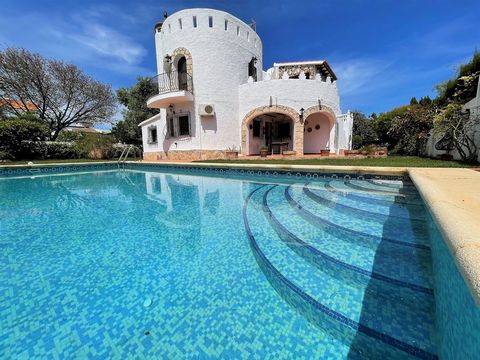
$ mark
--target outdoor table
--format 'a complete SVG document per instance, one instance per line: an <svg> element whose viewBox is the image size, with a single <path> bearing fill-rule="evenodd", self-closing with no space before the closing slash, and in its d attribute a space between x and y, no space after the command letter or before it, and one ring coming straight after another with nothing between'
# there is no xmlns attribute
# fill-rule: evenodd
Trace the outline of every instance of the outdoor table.
<svg viewBox="0 0 480 360"><path fill-rule="evenodd" d="M277 146L278 146L279 150L279 154L283 154L282 153L284 149L284 145L288 150L288 146L289 142L273 142L271 143L272 149L272 156L274 153L274 147Z"/></svg>

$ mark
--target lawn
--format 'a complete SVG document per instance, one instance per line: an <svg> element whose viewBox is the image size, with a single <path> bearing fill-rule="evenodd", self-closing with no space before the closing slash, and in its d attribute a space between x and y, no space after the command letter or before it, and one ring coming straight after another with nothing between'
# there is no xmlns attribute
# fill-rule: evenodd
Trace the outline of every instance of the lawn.
<svg viewBox="0 0 480 360"><path fill-rule="evenodd" d="M391 167L455 167L462 168L466 167L470 168L475 167L480 167L480 165L467 164L457 161L439 160L435 159L411 156L389 156L385 158L365 158L361 159L343 158L306 159L296 160L278 160L264 159L266 160L256 159L222 160L200 161L195 162L212 163L259 164L300 165L329 165L352 166L368 166Z"/></svg>

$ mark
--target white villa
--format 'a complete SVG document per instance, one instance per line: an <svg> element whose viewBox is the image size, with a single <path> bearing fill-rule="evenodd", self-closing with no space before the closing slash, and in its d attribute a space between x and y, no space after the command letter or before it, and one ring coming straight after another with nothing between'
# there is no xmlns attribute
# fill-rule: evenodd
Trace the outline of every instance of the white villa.
<svg viewBox="0 0 480 360"><path fill-rule="evenodd" d="M247 24L226 12L210 9L186 9L169 16L155 26L155 35L158 93L147 100L148 107L159 109L159 113L141 123L145 160L188 160L224 158L227 149L236 149L243 155L258 155L261 147L266 147L271 154L283 154L301 158L304 154L339 153L346 149L351 149L352 117L349 113L341 114L335 74L325 60L276 63L268 71L263 71L262 41L255 30L255 24Z"/></svg>

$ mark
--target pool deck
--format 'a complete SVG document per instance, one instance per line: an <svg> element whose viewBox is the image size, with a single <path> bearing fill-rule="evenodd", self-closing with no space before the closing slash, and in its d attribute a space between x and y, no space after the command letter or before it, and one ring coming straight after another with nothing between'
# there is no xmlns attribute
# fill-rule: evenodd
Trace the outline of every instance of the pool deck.
<svg viewBox="0 0 480 360"><path fill-rule="evenodd" d="M329 173L370 174L397 176L409 176L417 188L429 209L441 232L478 306L480 306L480 172L469 169L455 168L424 168L390 167L342 166L312 165L243 164L233 163L226 163L142 162L142 164L160 164L164 166L186 166L216 168L280 169L287 170L310 171L315 170ZM99 165L104 162L71 163L30 165L20 165L0 166L0 168L30 168L39 166L46 167L93 164Z"/></svg>

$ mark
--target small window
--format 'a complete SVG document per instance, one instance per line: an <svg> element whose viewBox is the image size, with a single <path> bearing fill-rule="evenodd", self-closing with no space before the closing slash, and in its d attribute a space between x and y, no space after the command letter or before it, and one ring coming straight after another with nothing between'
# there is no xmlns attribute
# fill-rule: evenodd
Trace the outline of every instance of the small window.
<svg viewBox="0 0 480 360"><path fill-rule="evenodd" d="M179 25L180 30L182 30L183 26L182 25L182 19L180 18L178 19Z"/></svg>
<svg viewBox="0 0 480 360"><path fill-rule="evenodd" d="M253 120L253 137L260 137L260 135L261 121L257 120Z"/></svg>
<svg viewBox="0 0 480 360"><path fill-rule="evenodd" d="M182 136L186 135L190 135L190 123L188 114L183 116L179 116L178 120L179 128L179 135Z"/></svg>
<svg viewBox="0 0 480 360"><path fill-rule="evenodd" d="M247 32L247 41L250 41L249 36L249 32Z"/></svg>
<svg viewBox="0 0 480 360"><path fill-rule="evenodd" d="M196 28L197 26L197 17L195 16L193 16L193 27Z"/></svg>
<svg viewBox="0 0 480 360"><path fill-rule="evenodd" d="M158 139L157 138L157 128L155 127L151 127L149 128L148 129L148 143L151 144L157 143Z"/></svg>
<svg viewBox="0 0 480 360"><path fill-rule="evenodd" d="M257 47L257 39L255 38L254 42L254 46Z"/></svg>
<svg viewBox="0 0 480 360"><path fill-rule="evenodd" d="M236 32L238 37L240 34L240 28L241 27L237 26L237 31Z"/></svg>
<svg viewBox="0 0 480 360"><path fill-rule="evenodd" d="M211 16L209 16L209 27L212 28L213 26L213 17Z"/></svg>
<svg viewBox="0 0 480 360"><path fill-rule="evenodd" d="M228 31L228 21L229 20L225 19L225 31Z"/></svg>
<svg viewBox="0 0 480 360"><path fill-rule="evenodd" d="M169 31L171 34L171 24L168 24Z"/></svg>

